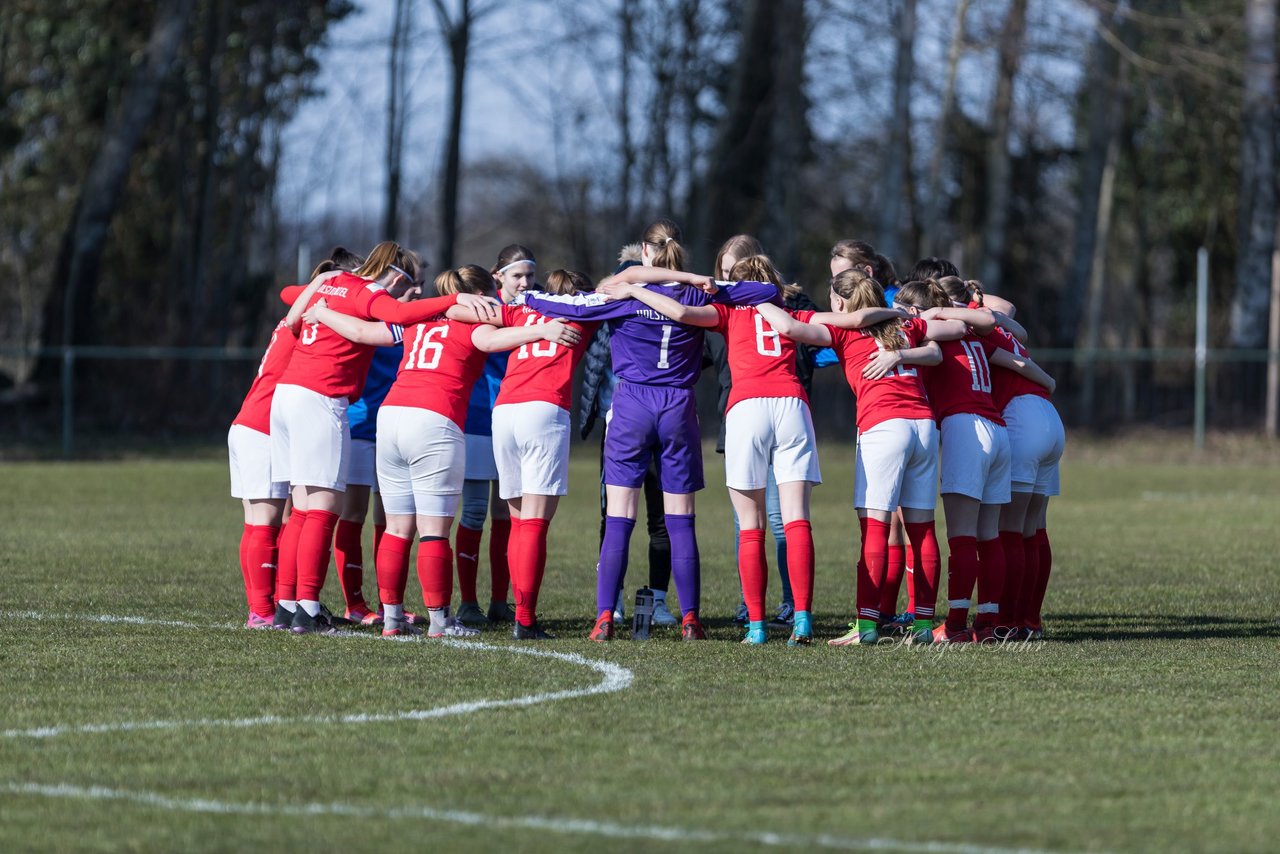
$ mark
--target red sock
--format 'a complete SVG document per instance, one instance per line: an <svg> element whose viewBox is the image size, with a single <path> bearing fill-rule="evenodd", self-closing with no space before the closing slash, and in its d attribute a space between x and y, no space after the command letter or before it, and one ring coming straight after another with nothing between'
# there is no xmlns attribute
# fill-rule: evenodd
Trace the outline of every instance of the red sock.
<svg viewBox="0 0 1280 854"><path fill-rule="evenodd" d="M882 585L879 609L881 614L887 618L896 615L896 608L904 572L905 562L905 547L901 544L889 544L886 574Z"/></svg>
<svg viewBox="0 0 1280 854"><path fill-rule="evenodd" d="M977 543L979 561L978 582L978 602L975 628L987 628L1000 625L999 608L1005 583L1006 567L1003 546L999 537Z"/></svg>
<svg viewBox="0 0 1280 854"><path fill-rule="evenodd" d="M522 519L514 535L517 539L517 547L511 564L516 600L516 618L522 624L528 626L536 622L536 611L540 588L545 569L547 553L547 542L550 520L537 518ZM517 562L521 568L517 576Z"/></svg>
<svg viewBox="0 0 1280 854"><path fill-rule="evenodd" d="M1004 589L1000 599L1000 617L997 624L1004 627L1016 627L1021 625L1020 606L1022 585L1026 582L1026 562L1022 535L1020 531L1000 531L1000 541L1004 552L1005 562L1005 580Z"/></svg>
<svg viewBox="0 0 1280 854"><path fill-rule="evenodd" d="M949 550L948 569L948 613L946 619L946 625L949 630L960 631L966 627L971 598L979 569L979 563L976 537L948 537Z"/></svg>
<svg viewBox="0 0 1280 854"><path fill-rule="evenodd" d="M380 602L385 605L402 605L407 579L412 540L394 535L384 535L381 540L375 558L375 565Z"/></svg>
<svg viewBox="0 0 1280 854"><path fill-rule="evenodd" d="M247 591L251 611L258 616L269 619L273 617L275 605L273 598L277 560L277 543L278 526L250 526L246 551L246 570L248 574L248 587Z"/></svg>
<svg viewBox="0 0 1280 854"><path fill-rule="evenodd" d="M1052 552L1046 528L1039 528L1035 536L1038 547L1039 557L1039 569L1036 586L1031 596L1029 614L1036 628L1041 625L1042 617L1041 612L1052 567Z"/></svg>
<svg viewBox="0 0 1280 854"><path fill-rule="evenodd" d="M492 519L490 528L489 555L491 570L491 601L506 602L510 583L510 539L512 531L512 522L508 519Z"/></svg>
<svg viewBox="0 0 1280 854"><path fill-rule="evenodd" d="M1038 583L1040 568L1040 551L1037 537L1033 535L1022 539L1024 566L1024 582L1019 586L1018 602L1016 608L1016 614L1019 620L1017 625L1027 628L1039 628L1039 622L1033 620L1032 602Z"/></svg>
<svg viewBox="0 0 1280 854"><path fill-rule="evenodd" d="M375 557L381 542L381 539L385 533L386 528L385 524L375 524L374 529L374 542L373 542Z"/></svg>
<svg viewBox="0 0 1280 854"><path fill-rule="evenodd" d="M764 531L760 529L743 529L739 531L738 544L738 566L744 601L747 607L749 621L758 622L765 620L765 601L767 581L767 563L764 551Z"/></svg>
<svg viewBox="0 0 1280 854"><path fill-rule="evenodd" d="M941 559L934 523L930 522L906 523L904 527L911 542L914 555L913 570L909 578L909 595L908 610L921 620L933 618L938 592Z"/></svg>
<svg viewBox="0 0 1280 854"><path fill-rule="evenodd" d="M363 580L363 560L362 539L363 523L349 520L340 520L336 525L333 549L337 572L346 608L350 609L357 606L366 606L362 590Z"/></svg>
<svg viewBox="0 0 1280 854"><path fill-rule="evenodd" d="M294 508L279 537L275 597L276 601L296 601L297 559L298 543L307 518L308 513Z"/></svg>
<svg viewBox="0 0 1280 854"><path fill-rule="evenodd" d="M792 592L795 610L809 612L812 608L812 597L814 582L815 554L810 520L794 520L783 527L787 543L786 549L788 566L787 571Z"/></svg>
<svg viewBox="0 0 1280 854"><path fill-rule="evenodd" d="M306 523L298 540L297 553L297 600L318 601L326 577L333 534L338 520L337 514L329 511L309 510Z"/></svg>
<svg viewBox="0 0 1280 854"><path fill-rule="evenodd" d="M449 541L442 539L420 540L417 555L417 571L422 589L425 604L430 609L448 607L451 601L453 556Z"/></svg>
<svg viewBox="0 0 1280 854"><path fill-rule="evenodd" d="M859 522L862 529L862 564L863 570L859 572L857 587L857 601L858 619L878 620L880 615L881 588L887 569L890 523L862 517Z"/></svg>
<svg viewBox="0 0 1280 854"><path fill-rule="evenodd" d="M252 527L249 523L243 523L242 535L239 545L239 561L246 598L246 602L252 611L251 581L249 573L248 550Z"/></svg>
<svg viewBox="0 0 1280 854"><path fill-rule="evenodd" d="M455 544L456 560L460 602L477 602L476 585L480 544L483 531L460 525L457 530Z"/></svg>

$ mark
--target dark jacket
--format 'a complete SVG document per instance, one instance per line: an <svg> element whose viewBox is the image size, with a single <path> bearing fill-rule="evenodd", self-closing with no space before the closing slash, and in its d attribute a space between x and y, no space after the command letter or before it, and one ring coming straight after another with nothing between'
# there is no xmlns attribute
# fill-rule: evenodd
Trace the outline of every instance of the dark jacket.
<svg viewBox="0 0 1280 854"><path fill-rule="evenodd" d="M608 323L600 323L583 358L583 370L579 401L579 434L584 440L590 434L598 418L604 414L600 409L600 393L604 384L610 381L611 364L610 329Z"/></svg>

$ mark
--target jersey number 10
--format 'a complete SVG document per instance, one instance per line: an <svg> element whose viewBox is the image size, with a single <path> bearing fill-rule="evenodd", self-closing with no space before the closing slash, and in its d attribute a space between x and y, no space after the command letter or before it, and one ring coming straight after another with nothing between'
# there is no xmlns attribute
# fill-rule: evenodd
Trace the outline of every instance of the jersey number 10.
<svg viewBox="0 0 1280 854"><path fill-rule="evenodd" d="M972 390L990 393L992 389L991 375L988 361L981 343L977 341L960 341L967 357L972 379Z"/></svg>

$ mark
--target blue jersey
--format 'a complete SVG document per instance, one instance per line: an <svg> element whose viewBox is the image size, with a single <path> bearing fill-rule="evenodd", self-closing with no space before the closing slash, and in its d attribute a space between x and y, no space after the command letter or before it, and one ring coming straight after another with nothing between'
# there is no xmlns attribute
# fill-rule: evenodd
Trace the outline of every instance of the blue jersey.
<svg viewBox="0 0 1280 854"><path fill-rule="evenodd" d="M364 387L360 398L349 406L348 411L351 438L375 442L377 415L380 407L396 377L403 354L402 344L376 348L372 358Z"/></svg>
<svg viewBox="0 0 1280 854"><path fill-rule="evenodd" d="M485 362L483 374L473 387L469 402L464 430L465 434L488 436L492 436L492 410L500 389L501 382L505 375L510 351L504 351L489 354Z"/></svg>
<svg viewBox="0 0 1280 854"><path fill-rule="evenodd" d="M546 316L578 320L605 320L609 321L613 372L621 379L631 383L680 388L693 388L702 370L704 329L678 323L634 299L608 301L602 295L590 294L559 296L527 291L520 295L523 302ZM781 305L778 289L770 283L741 282L722 286L713 299L697 289L680 285L648 285L649 289L667 296L685 305L702 306L712 301L745 304L772 302Z"/></svg>

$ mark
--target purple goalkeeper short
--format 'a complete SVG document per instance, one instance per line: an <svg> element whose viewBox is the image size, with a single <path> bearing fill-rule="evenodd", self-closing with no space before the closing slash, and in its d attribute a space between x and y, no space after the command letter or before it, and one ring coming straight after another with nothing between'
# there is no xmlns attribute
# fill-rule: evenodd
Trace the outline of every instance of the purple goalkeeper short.
<svg viewBox="0 0 1280 854"><path fill-rule="evenodd" d="M693 390L642 385L619 381L612 402L612 407L605 437L603 479L605 484L635 488L642 487L651 458L656 454L661 488L666 493L683 494L697 492L705 487L700 433Z"/></svg>

